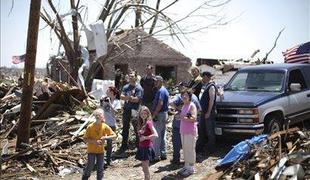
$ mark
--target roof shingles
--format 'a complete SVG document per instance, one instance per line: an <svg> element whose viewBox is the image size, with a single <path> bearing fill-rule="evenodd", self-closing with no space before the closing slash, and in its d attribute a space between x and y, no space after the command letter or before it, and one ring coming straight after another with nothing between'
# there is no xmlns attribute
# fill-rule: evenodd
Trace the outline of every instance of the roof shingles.
<svg viewBox="0 0 310 180"><path fill-rule="evenodd" d="M122 56L127 58L126 59L134 58L137 59L141 58L164 59L173 59L178 60L180 59L185 60L189 62L192 61L190 59L161 41L151 36L142 30L140 29L134 29L132 30L127 30L123 33L117 36L115 40L113 41L118 43L114 51L112 51L111 55L113 56L122 53L121 57ZM140 40L141 43L139 43L139 38Z"/></svg>

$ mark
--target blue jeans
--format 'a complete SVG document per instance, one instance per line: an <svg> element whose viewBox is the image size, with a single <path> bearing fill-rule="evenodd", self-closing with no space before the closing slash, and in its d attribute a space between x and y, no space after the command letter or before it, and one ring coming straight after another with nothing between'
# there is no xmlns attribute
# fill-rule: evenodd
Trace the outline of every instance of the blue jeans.
<svg viewBox="0 0 310 180"><path fill-rule="evenodd" d="M113 140L109 139L107 141L107 146L106 157L106 161L108 162L105 162L109 165L111 161L112 147L112 141ZM110 126L113 131L115 132L116 128L115 126Z"/></svg>
<svg viewBox="0 0 310 180"><path fill-rule="evenodd" d="M174 127L173 126L172 132L172 136L173 152L173 161L180 161L180 151L182 147L181 138L180 132L180 128Z"/></svg>
<svg viewBox="0 0 310 180"><path fill-rule="evenodd" d="M160 112L157 116L157 118L155 122L154 121L154 126L158 134L158 139L157 137L154 141L155 157L155 158L159 158L161 156L166 156L166 124L168 116L168 113L166 112Z"/></svg>
<svg viewBox="0 0 310 180"><path fill-rule="evenodd" d="M197 152L205 151L205 150L209 151L213 151L215 147L215 134L214 130L215 126L215 113L211 114L207 121L202 113L199 120L198 129L198 137L196 149Z"/></svg>
<svg viewBox="0 0 310 180"><path fill-rule="evenodd" d="M88 153L88 159L87 164L85 168L83 173L82 180L87 180L90 176L93 169L96 163L97 171L97 180L99 180L103 179L104 161L104 153L96 154L92 153Z"/></svg>
<svg viewBox="0 0 310 180"><path fill-rule="evenodd" d="M207 146L207 151L212 152L215 150L215 115L213 115L215 114L211 115L209 119L208 119L206 123L207 133L207 139L208 137Z"/></svg>

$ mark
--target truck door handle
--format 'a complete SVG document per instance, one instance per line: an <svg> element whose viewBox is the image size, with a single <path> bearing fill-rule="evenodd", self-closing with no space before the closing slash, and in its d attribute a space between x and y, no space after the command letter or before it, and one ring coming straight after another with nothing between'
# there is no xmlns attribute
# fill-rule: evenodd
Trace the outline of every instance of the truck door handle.
<svg viewBox="0 0 310 180"><path fill-rule="evenodd" d="M307 97L310 97L310 94L307 94Z"/></svg>

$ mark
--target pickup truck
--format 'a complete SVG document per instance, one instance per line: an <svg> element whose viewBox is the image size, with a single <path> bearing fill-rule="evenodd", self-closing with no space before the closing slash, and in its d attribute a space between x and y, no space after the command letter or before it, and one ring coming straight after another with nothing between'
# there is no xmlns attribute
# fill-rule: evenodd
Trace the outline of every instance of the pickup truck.
<svg viewBox="0 0 310 180"><path fill-rule="evenodd" d="M264 133L272 133L290 125L305 120L310 120L310 65L306 64L270 64L266 65L249 66L238 70L224 87L224 92L221 98L217 96L216 105L215 133L218 138L230 134L245 134L254 135Z"/></svg>

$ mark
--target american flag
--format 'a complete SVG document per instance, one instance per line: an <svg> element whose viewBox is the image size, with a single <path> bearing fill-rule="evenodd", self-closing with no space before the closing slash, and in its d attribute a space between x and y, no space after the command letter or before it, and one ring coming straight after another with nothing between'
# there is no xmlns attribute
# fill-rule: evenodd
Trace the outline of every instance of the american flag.
<svg viewBox="0 0 310 180"><path fill-rule="evenodd" d="M282 53L284 57L284 62L287 63L309 63L310 65L310 42L306 42L306 43L295 46L294 47L289 49Z"/></svg>
<svg viewBox="0 0 310 180"><path fill-rule="evenodd" d="M26 57L26 54L18 56L12 56L12 63L14 64L18 64L24 62Z"/></svg>

